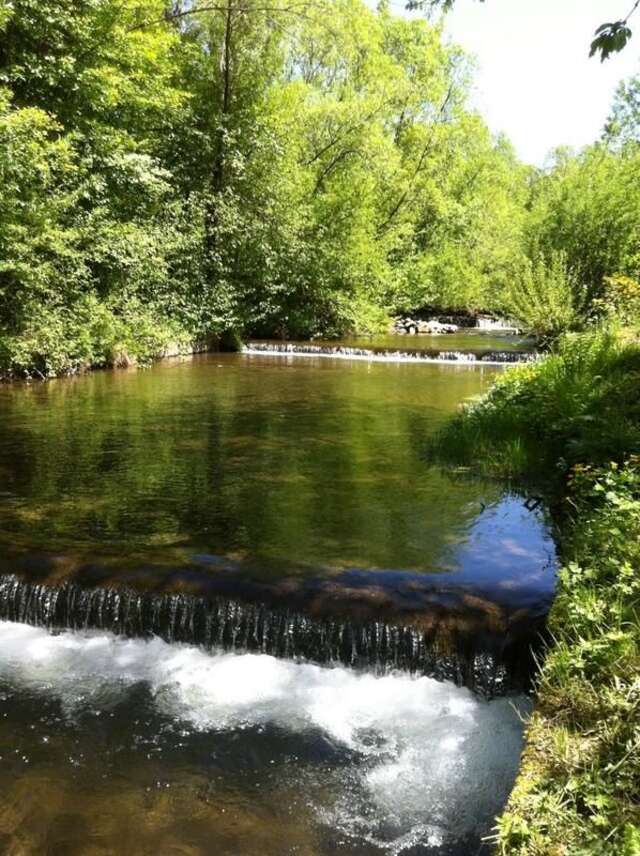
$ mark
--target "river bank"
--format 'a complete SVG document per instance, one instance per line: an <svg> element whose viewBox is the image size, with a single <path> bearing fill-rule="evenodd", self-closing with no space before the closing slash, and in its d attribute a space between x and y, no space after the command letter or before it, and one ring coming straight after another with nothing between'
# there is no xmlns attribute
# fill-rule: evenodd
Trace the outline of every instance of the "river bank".
<svg viewBox="0 0 640 856"><path fill-rule="evenodd" d="M568 478L565 502L567 518L560 535L564 566L559 574L557 595L549 616L549 630L554 642L547 654L538 679L534 713L527 727L526 747L514 791L498 825L500 854L560 854L594 853L636 856L640 851L640 679L638 611L640 604L640 460L636 455L620 466L616 462L600 468L576 465Z"/></svg>
<svg viewBox="0 0 640 856"><path fill-rule="evenodd" d="M639 416L640 350L635 343L607 330L563 339L550 357L536 365L519 367L500 377L490 391L445 428L431 450L436 458L467 463L514 479L543 480L553 508L562 568L558 576L558 592L548 620L553 642L542 664L537 683L535 712L528 726L526 749L511 801L498 823L498 847L501 854L621 854L635 856L640 852L640 782L638 713L640 708L639 624L640 588L637 571L640 560L640 421Z"/></svg>

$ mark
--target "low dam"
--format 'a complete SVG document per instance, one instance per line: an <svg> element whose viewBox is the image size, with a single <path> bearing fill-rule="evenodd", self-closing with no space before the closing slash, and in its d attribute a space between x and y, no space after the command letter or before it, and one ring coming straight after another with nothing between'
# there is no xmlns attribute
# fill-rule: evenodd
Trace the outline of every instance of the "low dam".
<svg viewBox="0 0 640 856"><path fill-rule="evenodd" d="M264 342L256 341L247 343L241 351L245 354L267 354L281 356L298 356L325 357L336 359L362 360L372 362L409 362L477 364L496 365L531 362L536 356L528 350L504 350L494 349L477 351L448 350L433 348L387 350L383 348L370 348L336 344L290 343Z"/></svg>

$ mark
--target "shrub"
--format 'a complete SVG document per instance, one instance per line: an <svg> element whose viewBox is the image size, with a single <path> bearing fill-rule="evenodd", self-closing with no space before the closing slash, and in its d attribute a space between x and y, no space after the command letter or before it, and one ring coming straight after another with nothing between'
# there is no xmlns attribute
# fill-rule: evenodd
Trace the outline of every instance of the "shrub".
<svg viewBox="0 0 640 856"><path fill-rule="evenodd" d="M605 277L603 296L594 301L594 310L608 318L615 319L621 323L638 327L640 323L640 281L622 274Z"/></svg>
<svg viewBox="0 0 640 856"><path fill-rule="evenodd" d="M547 259L540 255L533 260L524 259L511 283L507 288L503 298L505 312L516 319L532 334L544 342L552 341L564 332L577 329L583 325L585 318L586 299L584 290L567 266L566 257L563 253L555 252Z"/></svg>
<svg viewBox="0 0 640 856"><path fill-rule="evenodd" d="M29 308L29 322L18 334L0 333L0 376L47 377L65 373L71 373L94 367L126 366L132 364L145 364L162 355L168 347L189 349L189 335L174 321L169 320L153 307L134 300L102 302L89 293L69 307L37 304Z"/></svg>
<svg viewBox="0 0 640 856"><path fill-rule="evenodd" d="M608 460L621 460L626 453L640 452L640 347L632 342L625 342L612 330L604 328L595 332L564 335L557 343L548 356L534 363L509 369L500 378L485 397L469 406L436 437L431 449L432 456L464 463L475 462L476 468L513 476L557 481L574 464L580 462L602 463Z"/></svg>

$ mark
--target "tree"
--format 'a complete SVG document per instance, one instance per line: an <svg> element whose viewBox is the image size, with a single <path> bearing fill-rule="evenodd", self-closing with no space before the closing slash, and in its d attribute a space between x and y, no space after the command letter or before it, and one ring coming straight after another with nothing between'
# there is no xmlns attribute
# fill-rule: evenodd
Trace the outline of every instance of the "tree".
<svg viewBox="0 0 640 856"><path fill-rule="evenodd" d="M619 274L636 277L640 268L640 236L637 225L640 220L640 195L629 190L640 185L640 150L636 147L614 151L601 144L596 144L577 154L562 149L556 153L554 166L550 171L539 173L533 183L527 227L529 256L534 257L539 254L548 258L555 252L565 253L567 267L586 290L586 295L590 301L602 295L606 277Z"/></svg>
<svg viewBox="0 0 640 856"><path fill-rule="evenodd" d="M2 139L0 209L0 360L3 370L37 365L42 373L85 364L110 362L127 345L128 351L146 357L166 339L175 338L179 311L184 305L179 296L184 258L189 255L182 229L197 231L184 220L190 202L176 196L168 163L191 97L179 86L181 37L167 26L144 35L133 28L140 14L158 14L165 4L156 0L58 2L19 0L3 8L4 35L0 43L0 73L4 86L0 107L0 135Z"/></svg>
<svg viewBox="0 0 640 856"><path fill-rule="evenodd" d="M389 313L414 311L426 305L471 310L503 308L515 274L526 269L526 259L566 257L568 268L596 299L606 276L636 276L639 254L634 226L640 213L627 187L638 180L638 153L632 139L634 88L620 93L607 142L580 155L559 154L553 170L539 173L519 164L507 140L493 137L480 116L468 107L471 66L463 51L444 42L441 24L396 16L383 3L376 12L359 0L198 0L168 4L163 0L0 0L0 86L0 370L52 372L153 356L168 345L240 328L251 334L327 335L386 326Z"/></svg>
<svg viewBox="0 0 640 856"><path fill-rule="evenodd" d="M640 143L640 75L620 83L616 92L612 111L606 123L604 136L610 145L618 147L631 143Z"/></svg>

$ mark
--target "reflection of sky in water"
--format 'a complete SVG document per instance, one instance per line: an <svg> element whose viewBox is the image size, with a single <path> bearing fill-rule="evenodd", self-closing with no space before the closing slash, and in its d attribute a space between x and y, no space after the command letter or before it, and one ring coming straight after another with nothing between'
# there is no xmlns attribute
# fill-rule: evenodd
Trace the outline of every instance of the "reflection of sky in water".
<svg viewBox="0 0 640 856"><path fill-rule="evenodd" d="M487 593L505 591L520 592L524 595L530 590L535 591L537 597L548 595L553 592L555 580L555 547L550 534L544 525L543 516L538 510L530 511L525 507L521 499L507 495L499 502L485 509L479 516L471 528L467 537L453 550L455 572L443 575L448 580L462 584L472 583Z"/></svg>
<svg viewBox="0 0 640 856"><path fill-rule="evenodd" d="M439 602L445 603L449 592L453 602L458 601L455 592L469 592L512 607L546 607L554 592L556 561L555 547L540 510L529 511L521 498L507 495L497 502L484 508L469 529L452 533L451 543L443 552L434 573L418 573L400 569L371 571L352 569L339 575L340 582L356 588L378 586L383 591L392 592L397 602L405 601L407 606L421 593L440 592Z"/></svg>

